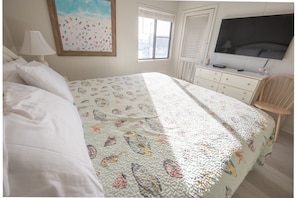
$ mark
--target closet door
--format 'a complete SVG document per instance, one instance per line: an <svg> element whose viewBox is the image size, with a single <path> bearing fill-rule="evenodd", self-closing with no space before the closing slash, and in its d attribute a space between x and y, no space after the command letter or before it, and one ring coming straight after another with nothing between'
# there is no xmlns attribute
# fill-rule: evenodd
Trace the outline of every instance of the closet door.
<svg viewBox="0 0 297 198"><path fill-rule="evenodd" d="M208 51L211 34L214 22L214 17L216 9L216 6L205 9L199 9L188 11L184 13L183 27L181 48L179 57L178 68L178 77L189 82L193 82L195 73L195 65L197 64L201 65L204 63L207 56L207 51Z"/></svg>

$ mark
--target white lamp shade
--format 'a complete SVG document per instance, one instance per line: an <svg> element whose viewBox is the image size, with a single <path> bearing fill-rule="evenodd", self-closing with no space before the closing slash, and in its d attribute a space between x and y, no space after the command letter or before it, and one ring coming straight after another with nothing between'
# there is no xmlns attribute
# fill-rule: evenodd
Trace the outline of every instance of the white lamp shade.
<svg viewBox="0 0 297 198"><path fill-rule="evenodd" d="M56 53L48 44L42 35L40 31L25 31L24 37L23 44L20 50L20 54L29 55L51 55Z"/></svg>

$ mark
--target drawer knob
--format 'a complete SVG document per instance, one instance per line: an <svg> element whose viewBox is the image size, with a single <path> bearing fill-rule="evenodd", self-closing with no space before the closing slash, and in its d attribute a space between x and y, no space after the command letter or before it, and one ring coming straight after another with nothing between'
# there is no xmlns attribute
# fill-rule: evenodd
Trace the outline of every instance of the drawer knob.
<svg viewBox="0 0 297 198"><path fill-rule="evenodd" d="M229 80L227 77L226 80Z"/></svg>
<svg viewBox="0 0 297 198"><path fill-rule="evenodd" d="M248 85L251 85L249 82Z"/></svg>

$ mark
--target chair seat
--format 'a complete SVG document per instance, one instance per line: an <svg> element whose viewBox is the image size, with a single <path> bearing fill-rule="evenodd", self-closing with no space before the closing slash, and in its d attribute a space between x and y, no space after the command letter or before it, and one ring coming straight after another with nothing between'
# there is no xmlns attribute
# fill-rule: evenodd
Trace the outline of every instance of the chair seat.
<svg viewBox="0 0 297 198"><path fill-rule="evenodd" d="M292 113L290 111L283 108L279 106L265 102L256 101L254 105L259 108L271 112L281 115L288 115Z"/></svg>

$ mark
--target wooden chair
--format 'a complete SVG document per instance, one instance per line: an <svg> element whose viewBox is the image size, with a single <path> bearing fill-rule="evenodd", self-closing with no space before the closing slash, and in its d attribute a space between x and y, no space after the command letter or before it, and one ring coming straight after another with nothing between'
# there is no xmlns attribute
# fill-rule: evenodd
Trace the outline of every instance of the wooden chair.
<svg viewBox="0 0 297 198"><path fill-rule="evenodd" d="M274 113L278 115L274 140L276 143L278 135L280 126L281 119L283 115L287 115L291 114L290 109L293 105L294 101L294 77L293 75L285 74L279 74L281 75L277 75L270 77L266 80L261 88L258 101L256 101L254 105L259 108L266 111Z"/></svg>

